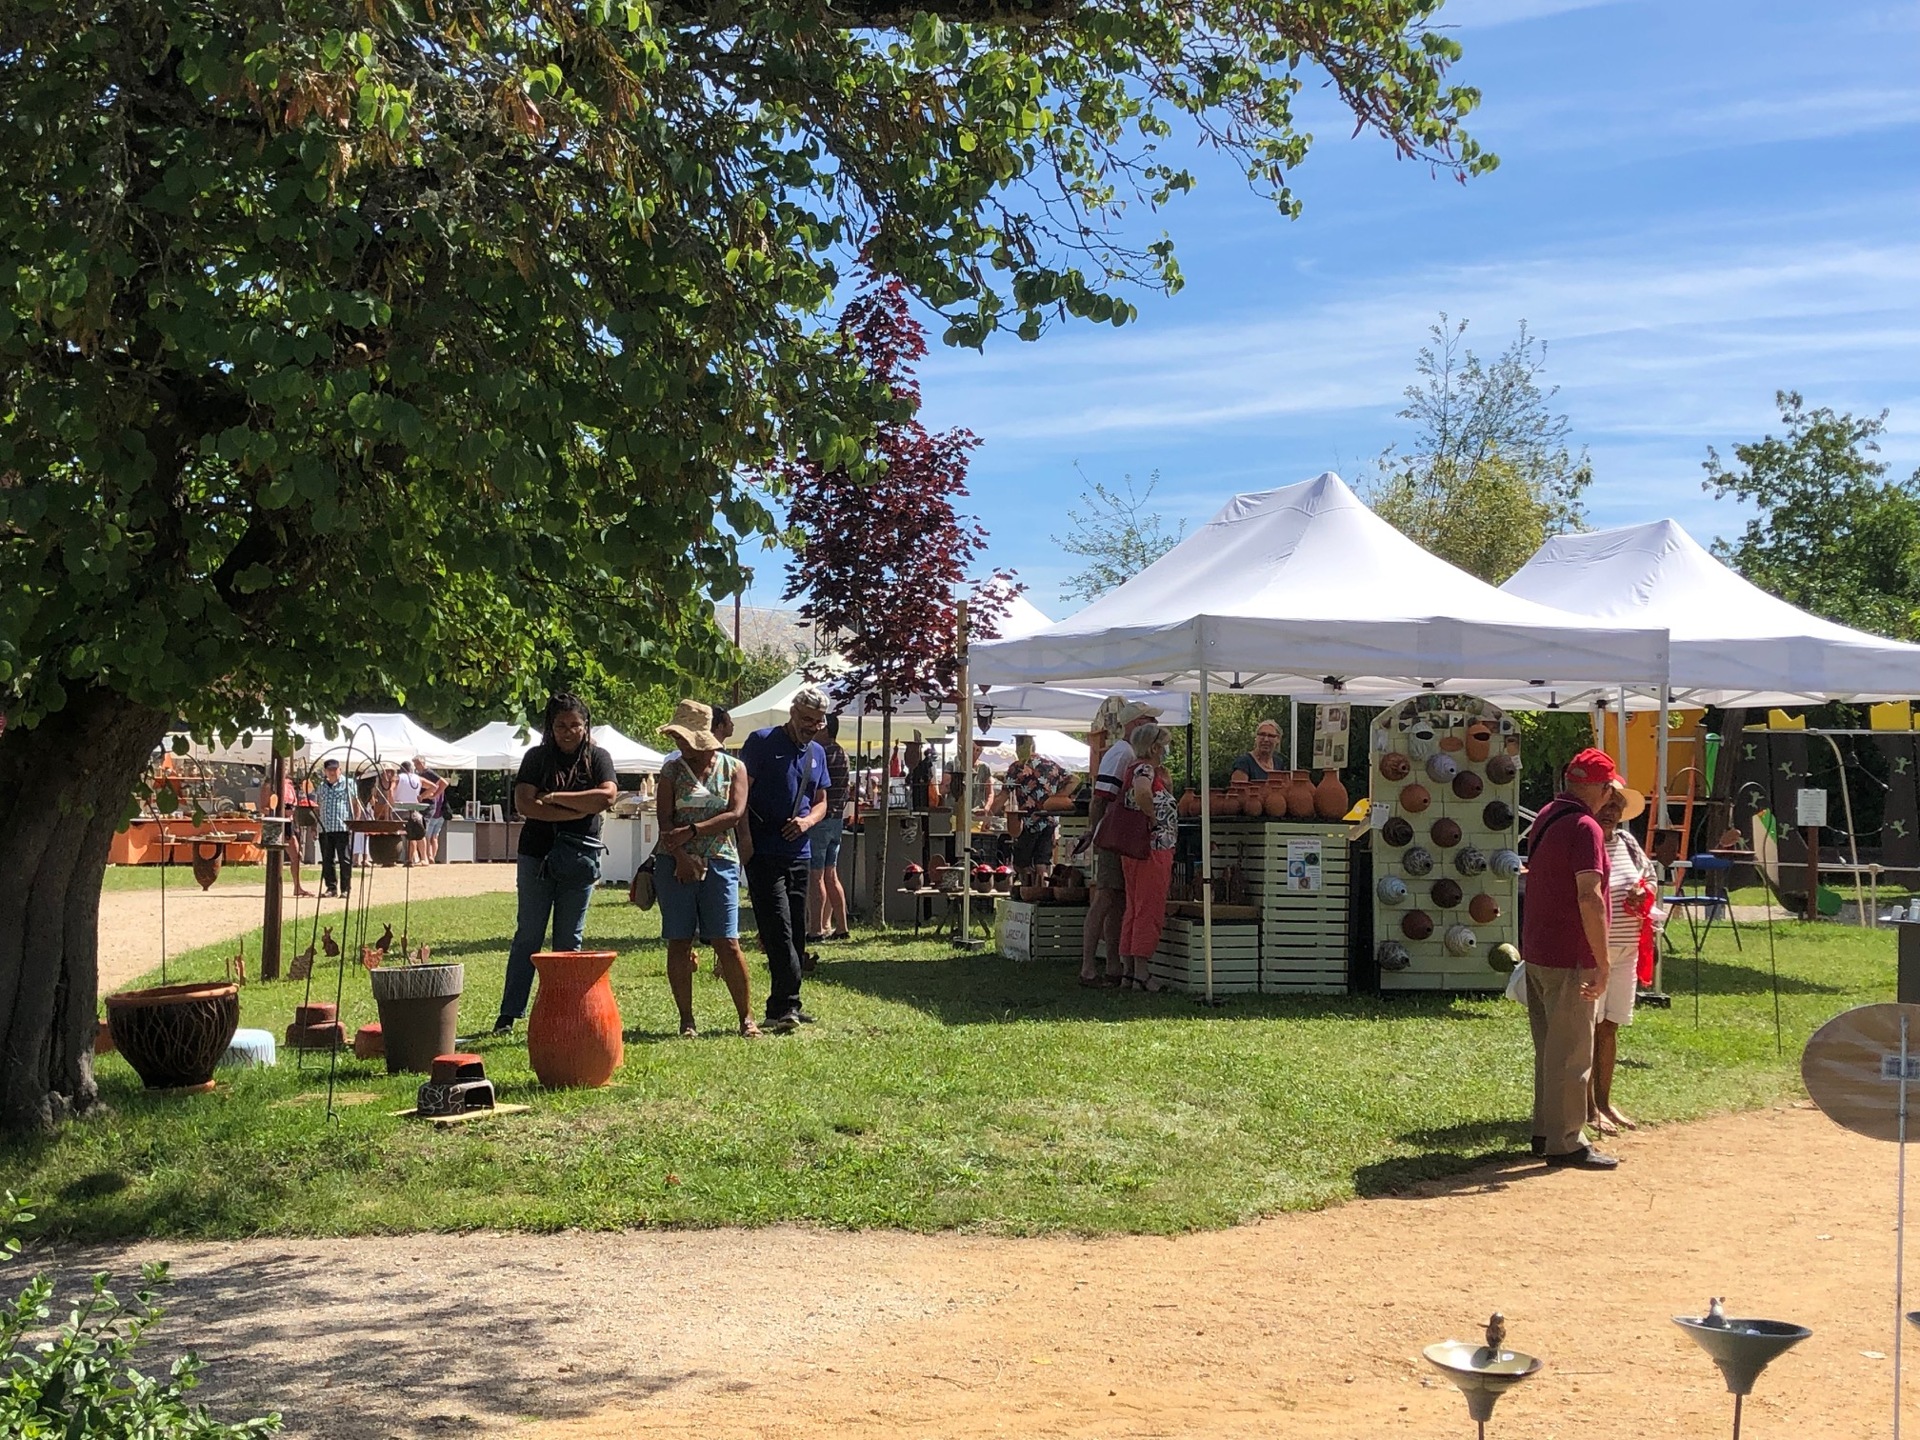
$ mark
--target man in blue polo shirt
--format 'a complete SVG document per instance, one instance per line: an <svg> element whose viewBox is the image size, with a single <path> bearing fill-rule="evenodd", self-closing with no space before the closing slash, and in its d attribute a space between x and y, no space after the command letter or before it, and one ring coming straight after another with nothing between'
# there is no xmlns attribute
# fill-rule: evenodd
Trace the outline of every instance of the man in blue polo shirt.
<svg viewBox="0 0 1920 1440"><path fill-rule="evenodd" d="M826 816L829 775L824 749L813 740L824 726L827 702L819 688L804 685L792 698L788 723L752 732L739 753L748 776L748 821L753 850L744 867L756 923L770 971L765 1030L787 1034L810 1019L800 1002L810 851L808 833Z"/></svg>

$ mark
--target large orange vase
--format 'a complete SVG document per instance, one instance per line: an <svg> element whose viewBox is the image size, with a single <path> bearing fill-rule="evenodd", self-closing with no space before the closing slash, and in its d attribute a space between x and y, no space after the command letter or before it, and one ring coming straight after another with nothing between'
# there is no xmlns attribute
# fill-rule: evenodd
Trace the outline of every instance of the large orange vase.
<svg viewBox="0 0 1920 1440"><path fill-rule="evenodd" d="M546 1088L595 1088L605 1085L623 1060L622 1024L608 974L617 952L588 951L580 952L536 952L531 959L540 980L527 1030L528 1058L537 1077Z"/></svg>

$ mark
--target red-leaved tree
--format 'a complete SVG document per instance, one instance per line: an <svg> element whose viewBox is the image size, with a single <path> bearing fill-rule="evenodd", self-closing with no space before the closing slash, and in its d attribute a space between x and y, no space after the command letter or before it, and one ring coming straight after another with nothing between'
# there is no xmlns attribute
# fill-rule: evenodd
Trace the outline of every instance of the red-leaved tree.
<svg viewBox="0 0 1920 1440"><path fill-rule="evenodd" d="M787 494L789 521L801 537L787 571L786 595L833 645L845 667L832 675L832 689L842 698L860 696L881 715L883 756L892 753L891 711L905 697L958 698L958 603L969 601L969 634L990 639L1017 588L1009 571L972 579L973 566L988 537L977 521L958 512L976 436L962 428L931 434L917 420L920 392L913 365L926 354L925 334L909 309L908 292L899 280L870 281L843 311L840 328L850 357L865 370L875 391L892 396L897 416L876 429L870 447L857 464L828 467L808 460L787 466L777 476ZM876 879L876 913L881 914L888 859L884 828Z"/></svg>

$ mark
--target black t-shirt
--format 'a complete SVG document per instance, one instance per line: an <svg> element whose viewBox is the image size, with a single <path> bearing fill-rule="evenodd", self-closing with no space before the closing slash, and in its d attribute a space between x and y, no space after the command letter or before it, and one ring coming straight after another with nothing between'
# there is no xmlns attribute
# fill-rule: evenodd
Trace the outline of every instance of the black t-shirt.
<svg viewBox="0 0 1920 1440"><path fill-rule="evenodd" d="M616 782L616 773L608 750L598 746L584 746L569 758L544 741L525 753L514 783L533 786L537 797L555 791L566 792L591 789L608 782ZM518 854L540 858L549 854L557 831L598 837L601 832L603 819L597 814L563 822L555 822L528 818L523 823L518 842Z"/></svg>

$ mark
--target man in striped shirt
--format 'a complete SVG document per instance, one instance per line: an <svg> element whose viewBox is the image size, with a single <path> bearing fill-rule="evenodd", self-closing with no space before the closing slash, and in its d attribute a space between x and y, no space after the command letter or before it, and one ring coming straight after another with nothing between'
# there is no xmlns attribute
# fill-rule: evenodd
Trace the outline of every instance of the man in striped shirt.
<svg viewBox="0 0 1920 1440"><path fill-rule="evenodd" d="M349 894L353 865L348 821L361 813L354 783L343 775L340 759L330 757L323 762L323 779L314 789L319 811L319 835L324 897L344 897Z"/></svg>

